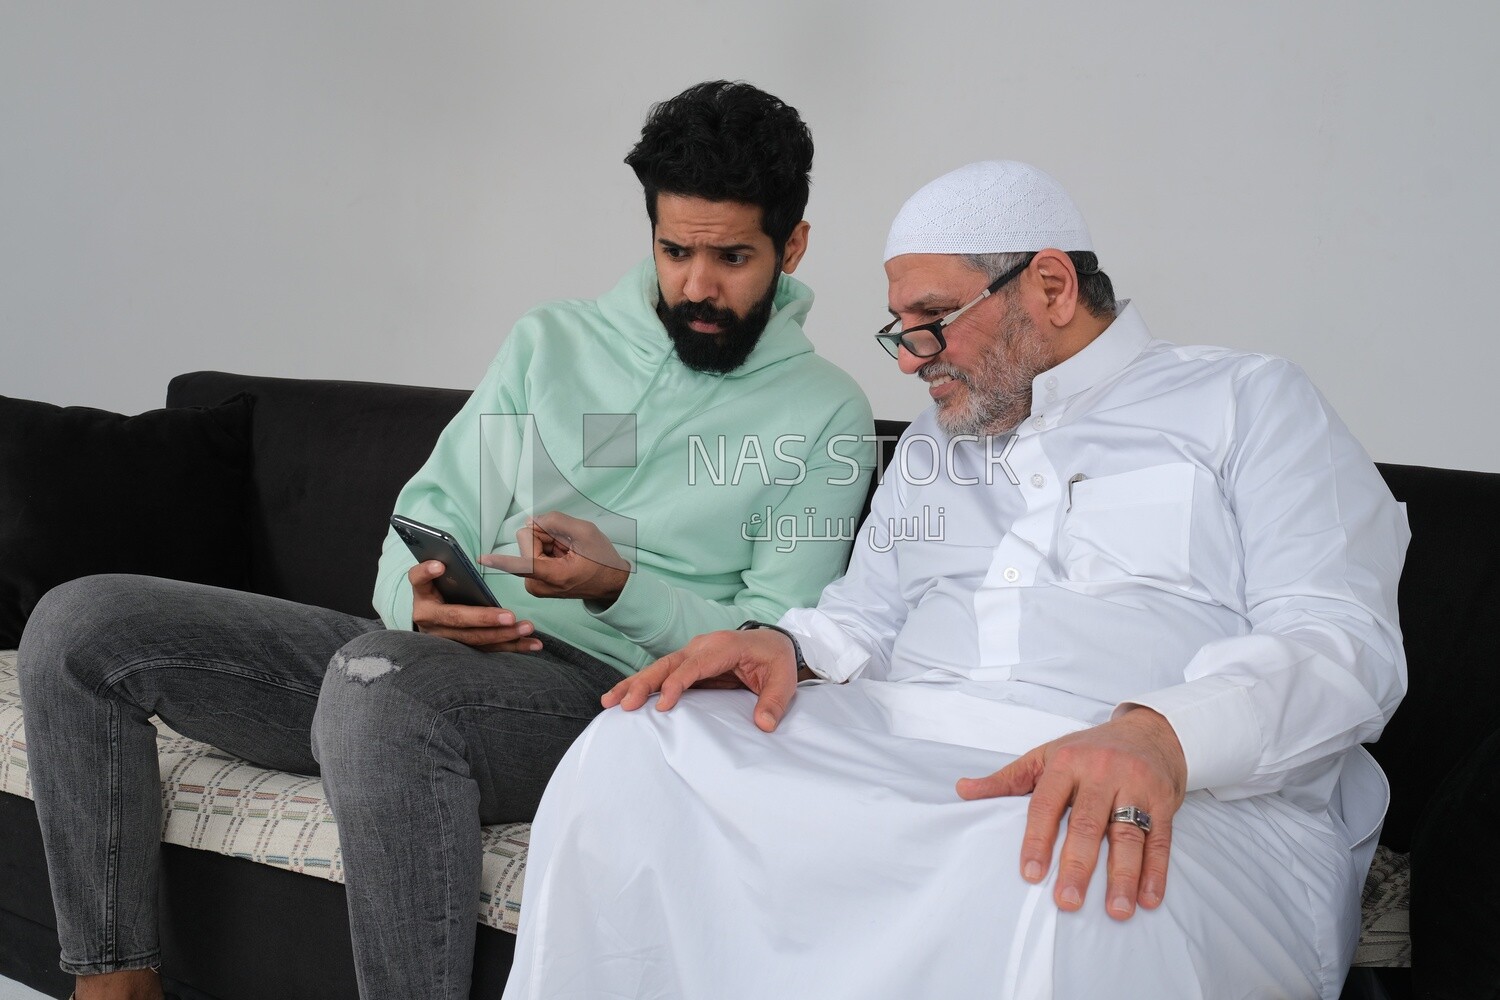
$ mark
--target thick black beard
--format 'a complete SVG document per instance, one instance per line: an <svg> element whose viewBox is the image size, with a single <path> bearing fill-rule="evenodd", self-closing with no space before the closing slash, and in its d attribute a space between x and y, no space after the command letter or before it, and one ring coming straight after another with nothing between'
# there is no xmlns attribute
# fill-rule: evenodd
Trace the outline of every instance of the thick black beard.
<svg viewBox="0 0 1500 1000"><path fill-rule="evenodd" d="M668 309L659 295L658 313L681 361L685 366L696 371L720 374L731 372L744 363L760 339L772 313L778 282L773 280L764 296L751 307L743 317L727 309L717 309L705 302L692 302L686 300ZM693 330L688 324L694 320L720 324L719 333L707 334Z"/></svg>

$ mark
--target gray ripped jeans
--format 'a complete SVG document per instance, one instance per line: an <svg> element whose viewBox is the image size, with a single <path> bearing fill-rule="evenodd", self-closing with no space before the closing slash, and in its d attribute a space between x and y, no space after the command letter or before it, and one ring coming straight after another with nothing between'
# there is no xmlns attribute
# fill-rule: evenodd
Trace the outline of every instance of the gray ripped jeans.
<svg viewBox="0 0 1500 1000"><path fill-rule="evenodd" d="M113 575L84 578L54 589L38 604L21 639L19 661L30 773L50 871L64 971L84 975L158 965L157 896L162 818L153 714L186 735L268 768L322 776L339 828L360 992L366 998L468 997L479 896L481 823L530 819L556 762L599 709L599 696L621 677L614 667L546 636L541 653L484 653L447 639L384 629L378 622L258 595L144 577Z"/></svg>

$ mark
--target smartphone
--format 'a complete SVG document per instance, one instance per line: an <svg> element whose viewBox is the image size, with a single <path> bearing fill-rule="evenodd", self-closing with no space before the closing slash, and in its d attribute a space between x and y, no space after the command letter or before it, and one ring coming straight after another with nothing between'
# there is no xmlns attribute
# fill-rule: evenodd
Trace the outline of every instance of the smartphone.
<svg viewBox="0 0 1500 1000"><path fill-rule="evenodd" d="M418 561L438 560L445 565L445 573L433 582L445 602L454 604L497 607L501 606L485 582L479 570L449 533L399 515L391 515L390 523Z"/></svg>

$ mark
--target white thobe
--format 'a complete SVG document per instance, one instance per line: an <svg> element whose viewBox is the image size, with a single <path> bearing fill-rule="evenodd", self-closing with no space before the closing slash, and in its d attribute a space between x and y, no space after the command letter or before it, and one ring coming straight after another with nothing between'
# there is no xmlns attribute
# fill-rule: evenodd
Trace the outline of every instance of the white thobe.
<svg viewBox="0 0 1500 1000"><path fill-rule="evenodd" d="M1099 339L1034 380L1032 413L1010 436L976 439L944 435L929 410L909 427L877 492L845 577L827 588L817 608L792 610L779 623L797 634L810 667L831 683L805 684L776 734L753 729L747 692L694 692L671 714L605 712L559 767L536 822L510 998L621 996L991 997L1108 995L1107 983L1135 983L1120 996L1337 996L1358 933L1358 891L1386 806L1383 776L1358 743L1376 738L1405 690L1404 658L1396 621L1396 588L1408 535L1404 516L1366 455L1298 368L1279 358L1155 341L1128 304ZM1102 858L1084 911L1060 915L1050 901L1052 878L1033 888L1016 875L1026 799L958 802L952 780L991 772L1024 750L1134 704L1155 708L1173 724L1187 759L1189 796L1173 822L1172 867L1164 906L1120 924L1103 915Z"/></svg>

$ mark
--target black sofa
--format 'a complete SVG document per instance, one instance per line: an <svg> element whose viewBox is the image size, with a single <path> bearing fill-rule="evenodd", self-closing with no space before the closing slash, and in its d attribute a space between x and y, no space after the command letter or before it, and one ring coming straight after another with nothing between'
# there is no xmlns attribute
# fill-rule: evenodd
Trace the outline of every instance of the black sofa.
<svg viewBox="0 0 1500 1000"><path fill-rule="evenodd" d="M1399 596L1410 669L1410 694L1374 751L1390 779L1393 798L1381 841L1397 852L1410 852L1414 881L1411 917L1415 969L1355 969L1345 997L1500 997L1500 963L1492 954L1500 885L1489 870L1498 826L1485 824L1500 811L1489 761L1500 762L1500 635L1484 625L1500 598L1500 534L1491 515L1500 508L1500 475L1383 464L1380 468L1398 499L1407 502L1413 535ZM267 378L200 371L175 378L168 387L168 407L213 405L240 391L253 395L252 467L245 525L249 553L247 590L370 616L370 591L388 514L398 489L428 455L437 434L468 397L464 391L365 383ZM171 845L165 846L162 917L164 972L170 988L187 1000L256 1000L271 997L356 998L343 886L230 857ZM29 800L0 792L0 973L62 998L72 984L56 967L55 924L34 808ZM481 925L473 997L498 997L512 958L513 937ZM878 420L877 432L893 439L905 424ZM1490 845L1462 855L1454 847L1488 836ZM197 890L206 883L220 887L211 897Z"/></svg>

